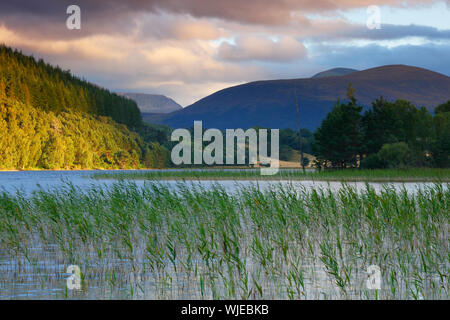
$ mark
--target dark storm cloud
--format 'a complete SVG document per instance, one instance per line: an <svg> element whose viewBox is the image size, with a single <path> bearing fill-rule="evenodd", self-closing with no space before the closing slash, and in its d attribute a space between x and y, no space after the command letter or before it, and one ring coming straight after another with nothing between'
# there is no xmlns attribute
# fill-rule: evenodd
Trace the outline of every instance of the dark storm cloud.
<svg viewBox="0 0 450 320"><path fill-rule="evenodd" d="M204 0L131 0L127 1L119 0L42 0L38 1L22 0L1 0L0 5L0 22L13 29L23 32L29 32L36 36L44 36L48 38L55 38L63 36L73 37L95 33L131 32L136 26L136 16L145 13L157 13L164 12L176 14L185 14L199 18L216 18L248 24L275 25L288 25L292 18L291 13L297 11L304 13L342 10L367 6L372 4L373 0L343 0L339 1L319 0L257 0L253 1L231 0L222 1ZM66 9L70 4L77 4L82 8L83 26L81 31L77 33L68 33L63 27L67 18ZM438 1L432 0L378 0L378 5L404 5L429 4Z"/></svg>
<svg viewBox="0 0 450 320"><path fill-rule="evenodd" d="M45 0L35 1L18 0L14 1L0 1L0 26L3 25L16 32L39 39L68 39L77 38L93 34L99 34L106 33L113 34L117 33L124 34L131 32L135 26L135 22L133 18L134 12L126 6L111 2L110 4L104 1L89 1ZM75 32L66 28L66 21L68 17L66 10L70 4L78 4L81 9L82 29Z"/></svg>

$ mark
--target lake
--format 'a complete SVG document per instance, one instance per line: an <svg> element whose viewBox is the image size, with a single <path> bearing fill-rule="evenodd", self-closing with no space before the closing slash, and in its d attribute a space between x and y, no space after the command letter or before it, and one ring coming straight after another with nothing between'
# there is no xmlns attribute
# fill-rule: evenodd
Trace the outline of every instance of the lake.
<svg viewBox="0 0 450 320"><path fill-rule="evenodd" d="M18 171L0 172L0 189L14 194L18 190L28 193L41 189L48 190L60 187L68 182L84 190L86 190L93 186L102 186L107 187L113 185L118 180L108 179L93 179L91 176L97 173L109 173L134 172L134 170L88 170L84 171ZM300 187L316 187L329 188L333 190L337 190L342 186L342 182L330 181L260 181L256 182L241 180L237 182L229 180L202 180L204 181L185 182L189 184L192 183L199 184L205 187L209 187L215 184L219 184L229 191L235 190L237 185L248 185L257 184L263 189L275 185L288 183ZM400 182L384 183L372 182L368 184L376 189L377 191L382 189L387 184L397 189L405 188L409 192L414 192L426 186L432 186L434 183L422 182ZM366 182L347 182L348 185L354 186L358 189L365 188ZM180 181L169 180L160 182L175 187ZM139 186L144 186L149 181L139 180L133 181ZM164 171L181 170L179 169L161 169ZM213 169L185 169L188 170L215 170Z"/></svg>
<svg viewBox="0 0 450 320"><path fill-rule="evenodd" d="M118 171L24 171L20 172L0 172L0 188L11 195L3 194L0 209L0 299L199 299L247 297L251 299L373 299L375 292L367 287L368 266L379 265L382 269L383 287L378 297L393 299L425 298L438 299L446 296L445 276L448 272L448 225L446 185L441 188L431 183L369 183L377 193L367 190L364 182L346 183L360 191L356 193L339 182L309 181L178 181L172 180L155 182L138 180L118 185L116 179L99 180L91 178L93 174ZM70 273L68 268L74 265L82 269L84 279L82 290L68 290ZM49 194L33 194L39 190L60 191ZM314 193L319 188L341 192ZM14 196L16 190L21 190L26 197ZM249 187L259 185L261 192ZM65 188L69 182L75 189ZM433 188L422 193L416 191Z"/></svg>

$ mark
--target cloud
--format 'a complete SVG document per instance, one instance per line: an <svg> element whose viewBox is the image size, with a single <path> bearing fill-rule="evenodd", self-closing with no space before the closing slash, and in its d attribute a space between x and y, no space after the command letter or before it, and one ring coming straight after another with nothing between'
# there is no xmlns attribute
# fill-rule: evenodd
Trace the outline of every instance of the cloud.
<svg viewBox="0 0 450 320"><path fill-rule="evenodd" d="M380 29L369 29L365 26L359 25L343 24L340 28L315 36L313 40L318 41L328 39L338 40L347 39L387 40L399 39L409 37L421 37L433 40L450 40L450 30L440 30L434 27L418 25L402 25L382 24Z"/></svg>
<svg viewBox="0 0 450 320"><path fill-rule="evenodd" d="M222 43L219 48L219 57L224 60L239 61L257 60L262 61L281 62L297 60L306 56L306 48L299 42L291 37L283 37L275 41L266 37L239 37L234 45L227 42Z"/></svg>
<svg viewBox="0 0 450 320"><path fill-rule="evenodd" d="M0 41L65 68L93 82L111 89L167 94L185 106L216 90L248 81L306 76L330 67L344 66L362 69L382 64L401 63L417 65L448 73L448 45L399 46L390 49L374 44L379 40L392 40L422 37L431 42L444 42L449 39L449 30L440 30L426 26L408 26L382 25L382 30L369 30L363 25L353 24L343 18L340 12L373 4L373 0L343 0L339 1L321 0L258 0L252 1L232 0L222 1L200 0L117 0L75 1L81 8L82 30L67 30L66 25L66 8L74 2L70 0L1 0L0 5ZM377 5L404 6L429 5L437 0L378 0ZM351 40L365 39L373 44L364 47L352 48L348 46Z"/></svg>
<svg viewBox="0 0 450 320"><path fill-rule="evenodd" d="M127 90L169 94L183 105L187 105L202 97L203 92L211 93L216 89L264 77L265 73L263 69L257 66L243 66L215 59L218 49L207 41L190 41L154 39L150 41L141 41L132 37L108 35L94 35L85 37L81 39L35 41L30 37L24 37L4 27L0 27L0 42L4 42L11 46L21 48L25 54L32 54L38 58L43 58L55 65L59 65L64 69L69 69L76 74L93 82L111 89Z"/></svg>
<svg viewBox="0 0 450 320"><path fill-rule="evenodd" d="M246 24L269 25L287 25L296 19L295 13L315 13L365 7L373 4L373 0L342 0L338 1L320 0L258 0L252 1L232 0L222 1L200 0L131 0L127 1L117 0L78 0L77 4L81 9L85 29L80 33L88 34L97 32L128 32L134 28L134 18L141 14L158 14L162 12L180 15L189 15L196 18L214 18ZM66 8L73 3L69 0L42 0L38 1L20 0L3 0L0 4L0 19L10 27L35 32L38 18L40 22L40 30L49 36L55 33L62 35L69 36L63 29L59 30L57 26L63 26L67 17ZM405 6L428 5L437 2L437 0L378 0L376 4L380 6L385 5L407 7ZM70 36L74 36L73 32Z"/></svg>
<svg viewBox="0 0 450 320"><path fill-rule="evenodd" d="M197 39L208 40L217 39L224 35L224 32L217 28L211 23L204 21L179 21L174 24L171 29L173 34L175 38L183 40L188 39Z"/></svg>

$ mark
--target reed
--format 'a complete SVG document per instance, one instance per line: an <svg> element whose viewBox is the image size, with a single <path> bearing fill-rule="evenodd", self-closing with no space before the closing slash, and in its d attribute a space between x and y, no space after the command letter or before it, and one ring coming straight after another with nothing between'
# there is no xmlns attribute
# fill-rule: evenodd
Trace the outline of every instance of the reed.
<svg viewBox="0 0 450 320"><path fill-rule="evenodd" d="M422 168L414 168L410 169L390 169L368 170L349 169L343 170L324 170L319 172L311 171L304 172L299 169L280 169L278 174L262 176L259 169L190 169L180 170L176 169L168 170L147 170L122 173L99 173L92 176L95 179L112 179L116 180L120 179L165 180L269 180L306 180L329 181L357 181L390 182L450 182L450 169Z"/></svg>
<svg viewBox="0 0 450 320"><path fill-rule="evenodd" d="M276 184L261 190L256 183L244 186L237 184L235 192L228 192L218 183L207 189L198 183L178 182L175 186L160 182L146 182L142 188L132 182L120 181L109 187L94 187L84 191L68 183L62 188L38 191L30 194L0 192L0 298L14 298L26 296L33 298L69 298L195 299L447 299L449 295L449 237L450 192L448 184L438 183L410 192L387 185L378 192L368 185L362 191L345 184L338 190L300 187L291 184ZM74 264L80 266L82 273L82 291L68 290L66 286L66 267ZM377 264L382 270L382 290L370 290L366 288L367 266Z"/></svg>

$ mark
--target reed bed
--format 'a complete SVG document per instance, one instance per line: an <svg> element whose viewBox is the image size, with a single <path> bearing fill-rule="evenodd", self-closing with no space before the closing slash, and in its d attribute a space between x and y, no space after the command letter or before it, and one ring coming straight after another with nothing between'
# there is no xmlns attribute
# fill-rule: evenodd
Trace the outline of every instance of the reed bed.
<svg viewBox="0 0 450 320"><path fill-rule="evenodd" d="M95 179L129 179L160 180L177 180L181 179L190 180L285 180L289 181L296 180L340 181L349 182L353 181L390 182L450 182L450 169L422 168L414 169L391 169L369 170L350 169L342 170L324 170L319 172L310 170L304 173L301 169L280 169L278 173L274 175L261 175L260 169L200 169L194 170L184 169L140 171L121 173L99 173L92 176Z"/></svg>
<svg viewBox="0 0 450 320"><path fill-rule="evenodd" d="M175 188L159 182L146 182L144 188L123 180L108 188L98 187L82 190L68 183L63 188L36 191L32 195L0 193L0 298L160 299L449 299L449 228L450 194L448 185L438 184L422 188L413 193L387 185L378 193L368 185L362 191L344 184L338 191L322 188L299 188L289 184L275 185L262 191L256 183L250 187L236 186L236 192L228 193L218 184L206 190L200 184L179 182ZM78 265L81 270L81 290L69 290L66 285L68 265ZM381 270L382 282L380 290L367 289L367 267L376 264Z"/></svg>

